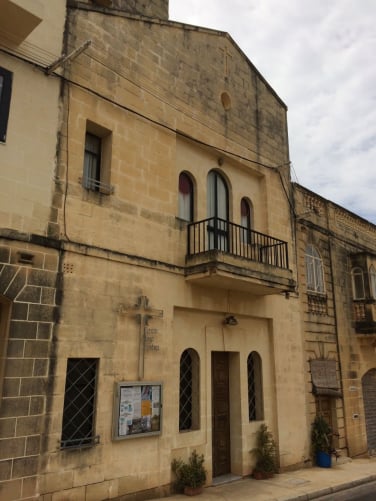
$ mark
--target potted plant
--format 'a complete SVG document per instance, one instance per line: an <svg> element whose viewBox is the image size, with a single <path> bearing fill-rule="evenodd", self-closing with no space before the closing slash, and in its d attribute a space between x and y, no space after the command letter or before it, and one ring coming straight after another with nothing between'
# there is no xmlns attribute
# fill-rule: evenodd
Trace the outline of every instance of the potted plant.
<svg viewBox="0 0 376 501"><path fill-rule="evenodd" d="M204 454L198 454L196 450L194 450L189 457L187 463L181 459L174 459L172 462L172 470L176 477L175 485L177 490L191 496L201 493L206 480L206 471L204 467Z"/></svg>
<svg viewBox="0 0 376 501"><path fill-rule="evenodd" d="M251 453L256 457L256 463L252 473L252 476L257 479L271 478L278 470L277 448L271 432L268 430L267 425L263 423L259 428L256 435L256 447L251 450Z"/></svg>
<svg viewBox="0 0 376 501"><path fill-rule="evenodd" d="M329 424L323 416L316 416L314 422L312 423L311 436L312 451L315 457L317 466L329 468L331 465L331 458L333 454L337 457L337 452L333 445L333 436L338 435L337 433L334 433Z"/></svg>

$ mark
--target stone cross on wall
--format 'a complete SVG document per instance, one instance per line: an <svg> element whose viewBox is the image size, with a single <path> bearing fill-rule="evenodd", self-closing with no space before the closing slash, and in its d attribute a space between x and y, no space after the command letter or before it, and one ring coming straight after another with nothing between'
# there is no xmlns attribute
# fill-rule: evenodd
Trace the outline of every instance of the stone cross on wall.
<svg viewBox="0 0 376 501"><path fill-rule="evenodd" d="M144 366L145 346L146 330L149 320L153 318L163 318L163 310L153 309L149 304L149 299L145 296L139 296L135 305L131 307L127 307L121 303L119 306L118 311L120 315L134 316L139 324L139 354L138 375L140 380L142 380L144 376Z"/></svg>

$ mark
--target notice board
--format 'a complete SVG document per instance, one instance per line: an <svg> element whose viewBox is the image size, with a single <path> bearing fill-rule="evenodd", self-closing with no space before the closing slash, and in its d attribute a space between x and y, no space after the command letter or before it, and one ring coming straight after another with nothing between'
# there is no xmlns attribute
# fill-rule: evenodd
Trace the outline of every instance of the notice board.
<svg viewBox="0 0 376 501"><path fill-rule="evenodd" d="M158 382L121 382L115 384L114 409L113 434L113 440L119 440L144 436L159 435L161 432L162 410L162 383Z"/></svg>

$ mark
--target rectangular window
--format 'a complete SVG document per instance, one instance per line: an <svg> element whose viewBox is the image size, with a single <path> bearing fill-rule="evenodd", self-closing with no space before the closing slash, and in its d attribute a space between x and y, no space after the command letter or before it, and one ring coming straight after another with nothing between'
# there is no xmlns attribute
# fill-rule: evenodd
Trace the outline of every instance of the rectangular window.
<svg viewBox="0 0 376 501"><path fill-rule="evenodd" d="M101 152L101 139L93 134L86 133L85 140L84 167L84 172L83 183L85 188L95 191L99 191L100 181Z"/></svg>
<svg viewBox="0 0 376 501"><path fill-rule="evenodd" d="M13 74L4 68L0 67L0 142L6 142L6 136L10 106L12 85L12 78Z"/></svg>
<svg viewBox="0 0 376 501"><path fill-rule="evenodd" d="M85 189L108 195L113 193L113 188L110 184L111 146L111 142L112 136L111 131L89 121L87 121L87 127L85 136L85 140L83 170L82 184Z"/></svg>
<svg viewBox="0 0 376 501"><path fill-rule="evenodd" d="M62 430L61 448L76 448L89 447L99 442L99 437L95 435L95 421L96 393L98 366L98 359L70 358L67 362L67 367Z"/></svg>

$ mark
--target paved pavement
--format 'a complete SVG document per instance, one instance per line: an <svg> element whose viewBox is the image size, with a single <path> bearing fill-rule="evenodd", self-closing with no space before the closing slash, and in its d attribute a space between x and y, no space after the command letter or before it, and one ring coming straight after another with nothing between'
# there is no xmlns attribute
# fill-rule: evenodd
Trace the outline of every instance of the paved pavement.
<svg viewBox="0 0 376 501"><path fill-rule="evenodd" d="M356 459L342 458L337 462L333 461L332 468L311 467L295 471L275 475L272 479L262 480L256 480L248 477L219 485L206 487L201 495L195 498L199 501L304 501L316 499L322 496L368 482L376 480L376 458L366 458ZM168 497L165 501L181 501L190 499L180 494Z"/></svg>

